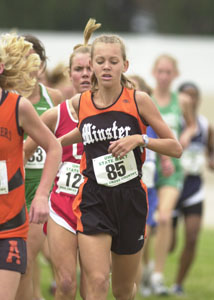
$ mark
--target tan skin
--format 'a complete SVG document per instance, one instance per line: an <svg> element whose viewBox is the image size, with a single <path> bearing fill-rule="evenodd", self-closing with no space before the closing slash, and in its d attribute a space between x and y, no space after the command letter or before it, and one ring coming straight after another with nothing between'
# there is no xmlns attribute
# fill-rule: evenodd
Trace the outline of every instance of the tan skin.
<svg viewBox="0 0 214 300"><path fill-rule="evenodd" d="M30 218L30 222L38 224L39 223L44 223L47 219L48 213L49 211L47 201L49 193L49 187L51 187L54 178L51 174L50 180L47 175L50 170L56 174L57 170L61 157L61 148L59 144L56 140L53 134L51 134L47 127L41 121L28 99L21 97L19 108L19 113L18 117L19 121L19 125L36 143L44 148L48 155L43 172L43 174L41 178L41 182L38 188L33 201L33 205L31 206L29 214ZM54 161L54 156L56 156L57 163L53 163ZM41 136L40 132L44 132L44 136ZM1 98L2 91L0 87L0 96ZM50 166L53 164L53 167Z"/></svg>
<svg viewBox="0 0 214 300"><path fill-rule="evenodd" d="M159 188L158 191L159 204L158 209L158 224L155 245L155 261L154 272L163 273L164 271L164 267L170 243L171 233L171 214L177 200L180 192L177 187L168 185L164 185ZM171 85L172 83L178 75L178 72L175 65L170 59L166 57L161 57L153 68L153 75L156 81L156 85L153 91L153 95L157 102L159 106L166 107L170 103L171 95ZM186 121L187 126L185 130L180 137L180 142L184 149L195 132L195 125L190 112L191 108L187 101L183 107L184 111L184 117ZM174 173L174 166L170 158L164 155L161 155L161 162L162 172L163 176L168 177Z"/></svg>
<svg viewBox="0 0 214 300"><path fill-rule="evenodd" d="M180 143L184 149L187 147L192 137L196 131L196 125L193 117L191 111L192 110L191 105L187 96L188 95L183 95L181 100L181 95L179 95L179 101L180 103L183 116L186 123L188 125L182 133L179 139ZM169 157L161 155L162 170L162 174L167 177L173 174L174 170L174 166L171 161Z"/></svg>
<svg viewBox="0 0 214 300"><path fill-rule="evenodd" d="M136 91L136 98L140 114L152 127L156 131L157 130L160 139L149 138L149 142L147 148L157 152L158 148L159 153L173 156L179 158L182 152L182 148L177 142L169 128L163 120L159 112L152 102L147 94L139 91ZM133 136L128 136L116 141L112 142L109 148L109 153L112 153L115 157L119 156L122 157L137 146L142 146L144 142L141 135L131 135ZM62 145L65 146L70 144L70 140L75 143L82 141L81 134L77 128L70 133L59 139L62 140ZM76 112L78 111L79 99L80 95L75 95L72 99L73 106ZM94 101L98 107L98 102L97 104L94 96ZM120 90L116 97L120 94L121 90L120 86ZM106 106L112 105L113 101Z"/></svg>
<svg viewBox="0 0 214 300"><path fill-rule="evenodd" d="M56 107L54 107L44 112L40 117L40 118L45 125L54 133L54 132L56 125L58 114L58 108ZM30 157L31 157L38 145L35 141L28 137L24 145L24 162L25 164ZM71 113L75 120L76 119L77 121L77 116L75 111L73 107L71 99L70 99L68 103L69 103L69 108Z"/></svg>
<svg viewBox="0 0 214 300"><path fill-rule="evenodd" d="M61 92L59 90L48 87L47 86L47 90L49 95L53 102L54 106L56 106L62 102L63 101L63 97ZM29 99L33 105L39 102L40 100L40 86L37 84L33 92L29 98Z"/></svg>
<svg viewBox="0 0 214 300"><path fill-rule="evenodd" d="M75 94L86 91L90 88L90 79L92 74L89 62L90 57L89 53L77 53L73 59L72 65L71 69L69 73L70 79L73 85L73 89ZM46 111L46 112L42 114L41 118L51 131L54 132L57 119L58 112L56 107ZM35 150L37 146L30 138L24 146L25 156L25 162L28 160ZM70 111L75 120L77 119L77 115L73 107L73 99L69 100L69 105ZM33 103L37 103L39 100L37 95L33 97ZM48 88L48 91L54 90L49 88ZM38 93L39 86L36 91Z"/></svg>
<svg viewBox="0 0 214 300"><path fill-rule="evenodd" d="M86 274L87 280L87 300L97 299L102 300L106 299L109 285L110 258L109 256L111 245L111 236L107 234L91 235L78 234L78 240L83 268ZM120 82L121 76L128 68L128 61L124 61L121 52L120 44L97 43L95 47L94 54L92 58L91 65L96 75L98 82L98 91L94 93L94 102L97 107L105 107L111 105L117 98L121 91L122 87ZM136 99L140 114L154 129L160 137L160 139L149 139L148 148L170 156L180 157L182 152L182 148L176 140L168 127L161 117L159 112L152 102L148 95L142 92L137 92ZM117 299L129 300L134 299L136 291L136 287L135 283L136 273L141 257L141 250L137 253L132 255L118 255L112 252L112 286L114 297ZM125 137L119 140L111 142L108 150L112 155L121 157L137 146L143 145L143 141L141 135L134 135ZM79 129L76 129L59 139L63 146L82 141L82 138ZM71 99L76 112L78 111L79 101L79 94Z"/></svg>
<svg viewBox="0 0 214 300"><path fill-rule="evenodd" d="M32 74L37 80L37 82L34 89L32 93L28 98L31 102L33 104L35 104L39 102L41 96L40 93L40 85L39 87L40 78L42 79L43 75L44 77L45 67L45 62L43 61L42 60L40 68L37 73ZM60 90L48 87L46 87L49 95L53 102L54 106L56 106L61 103L64 99L63 100L63 96ZM37 53L33 50L30 50L30 54L33 53Z"/></svg>
<svg viewBox="0 0 214 300"><path fill-rule="evenodd" d="M77 239L76 235L59 225L50 217L49 217L48 221L47 234L50 256L53 265L57 286L55 296L55 300L60 300L75 299L77 285L76 280L77 254ZM41 119L53 133L55 129L58 116L58 109L59 108L55 107L48 110L42 114ZM25 152L25 159L31 157L38 145L31 139L27 139L24 146ZM72 102L69 100L69 108L72 115L74 119L78 119L72 106Z"/></svg>
<svg viewBox="0 0 214 300"><path fill-rule="evenodd" d="M202 217L200 214L190 214L184 215L185 233L185 243L181 255L175 280L176 284L182 285L194 260L198 240L201 227ZM180 92L180 100L181 106L185 105L188 100L191 107L191 114L197 128L197 118L198 112L199 100L196 96L194 97L191 92L191 88L185 90L185 92ZM214 170L214 139L213 141L214 134L214 130L209 123L208 132L208 136L206 148L206 152L207 166L212 170ZM176 245L176 228L173 228L172 241L170 247L170 252L173 251Z"/></svg>
<svg viewBox="0 0 214 300"><path fill-rule="evenodd" d="M190 107L190 110L188 110L189 115L190 114L193 121L196 129L197 129L197 121L198 109L200 104L200 100L191 95L191 88L188 93L188 89L186 92L181 92L179 96L182 111L186 111L186 106ZM214 127L210 124L209 123L208 132L208 136L206 153L207 161L207 165L212 171L214 168Z"/></svg>
<svg viewBox="0 0 214 300"><path fill-rule="evenodd" d="M18 113L19 125L26 133L40 145L44 148L47 154L47 158L45 164L40 184L33 200L29 215L30 222L38 224L45 222L47 218L49 210L48 207L48 200L49 190L51 186L59 165L61 158L61 147L53 135L48 129L41 121L34 109L32 105L27 99L22 97L20 100ZM0 270L0 298L3 299L11 300L15 299L15 297L21 275L20 273L4 270ZM1 98L2 91L0 87L0 96ZM40 132L43 132L43 135L41 136ZM46 175L50 172L49 176ZM13 287L11 290L11 285Z"/></svg>
<svg viewBox="0 0 214 300"><path fill-rule="evenodd" d="M30 222L35 223L44 223L47 219L48 213L49 211L47 202L49 194L49 190L52 184L54 178L51 173L51 180L47 174L52 170L51 164L58 166L61 159L61 149L56 141L55 137L51 134L47 127L43 124L32 106L27 99L23 98L20 102L19 111L19 123L26 133L35 140L37 144L42 145L47 154L52 153L51 159L47 157L42 175L40 184L35 196L39 198L37 201L33 200L30 210L29 214ZM58 163L53 163L55 155ZM55 166L53 173L56 174L57 171ZM43 135L41 136L40 132L43 132ZM52 143L50 146L50 138ZM48 165L48 168L45 166Z"/></svg>
<svg viewBox="0 0 214 300"><path fill-rule="evenodd" d="M156 87L154 90L153 94L159 105L163 107L167 106L169 104L171 97L171 93L170 88L171 84L177 77L179 75L177 70L171 61L167 58L161 58L154 67L152 73L156 80ZM196 129L194 121L192 117L191 111L191 107L189 101L184 101L181 107L183 115L187 125L188 125L184 132L183 131L180 137L180 142L183 148L187 146L191 138L194 134ZM162 156L162 171L164 176L170 176L174 171L174 167L169 157Z"/></svg>
<svg viewBox="0 0 214 300"><path fill-rule="evenodd" d="M145 268L144 266L148 265L150 261L150 249L151 239L152 229L151 227L147 222L146 227L146 238L144 242L144 245L142 249L142 261L139 265L136 280L137 289L139 289L140 282L143 277L143 273ZM133 83L134 81L135 87L136 89L142 91L143 91L150 95L151 91L149 87L147 86L146 82L143 81L143 84L140 84L140 78L133 76L134 77L131 76L130 78ZM145 162L144 165L145 167ZM143 173L144 175L144 170Z"/></svg>
<svg viewBox="0 0 214 300"><path fill-rule="evenodd" d="M55 297L56 300L67 300L75 299L76 289L77 284L76 281L77 249L77 239L76 235L59 225L49 217L48 224L48 234L47 234L51 258L55 271L57 286ZM70 72L70 78L73 85L74 91L83 92L90 88L91 76L92 72L89 63L90 58L89 53L78 53L74 55ZM41 119L54 134L58 116L58 108L55 107L48 110L42 114ZM37 146L35 142L31 139L27 139L24 146L25 154L25 160L29 158L35 150ZM68 102L70 112L75 120L77 120L77 115L72 104L72 98ZM81 293L84 300L84 289L82 285L83 280L81 280Z"/></svg>
<svg viewBox="0 0 214 300"><path fill-rule="evenodd" d="M24 300L32 297L33 291L32 275L34 260L37 255L42 248L45 238L42 228L43 225L39 226L34 224L30 224L30 226L27 243L28 257L27 270L25 274L22 278L18 291L17 295L16 300ZM40 70L36 74L32 74L37 78L37 83L32 93L29 97L30 102L33 104L39 103L41 95L39 83L39 79L41 75L44 71L44 63L41 63ZM47 87L47 91L55 106L62 102L63 98L62 94L59 90ZM35 52L33 49L31 52Z"/></svg>

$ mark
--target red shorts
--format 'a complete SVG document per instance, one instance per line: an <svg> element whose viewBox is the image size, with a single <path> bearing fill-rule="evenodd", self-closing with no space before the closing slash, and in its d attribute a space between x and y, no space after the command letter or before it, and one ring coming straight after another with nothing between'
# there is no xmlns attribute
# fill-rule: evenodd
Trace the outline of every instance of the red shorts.
<svg viewBox="0 0 214 300"><path fill-rule="evenodd" d="M56 223L70 231L76 234L77 220L76 216L74 214L72 206L74 201L75 195L71 195L62 193L57 193L53 190L50 195L49 203L50 209L50 216Z"/></svg>

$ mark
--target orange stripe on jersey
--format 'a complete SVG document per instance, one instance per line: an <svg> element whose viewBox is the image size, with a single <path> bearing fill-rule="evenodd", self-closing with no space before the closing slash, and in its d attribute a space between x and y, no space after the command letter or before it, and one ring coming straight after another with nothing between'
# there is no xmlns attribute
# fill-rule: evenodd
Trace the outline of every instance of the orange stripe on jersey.
<svg viewBox="0 0 214 300"><path fill-rule="evenodd" d="M147 220L149 210L149 206L148 195L147 187L142 180L141 178L140 182L143 189L145 190L146 194L147 209L147 213L146 218ZM147 235L147 224L145 227L145 239Z"/></svg>
<svg viewBox="0 0 214 300"><path fill-rule="evenodd" d="M89 179L85 177L84 181L79 188L78 193L75 198L73 204L73 209L74 213L77 218L77 230L81 232L83 232L83 226L81 220L82 213L81 212L79 207L81 202L82 202L82 197L83 189L88 180Z"/></svg>
<svg viewBox="0 0 214 300"><path fill-rule="evenodd" d="M80 171L81 175L84 169L85 169L87 164L86 163L86 159L85 152L83 152L83 154L81 158L80 165Z"/></svg>
<svg viewBox="0 0 214 300"><path fill-rule="evenodd" d="M7 194L0 194L0 224L6 223L14 218L20 213L25 203L24 173L23 160L23 133L18 124L17 115L18 117L18 108L20 96L14 93L10 93L3 91L0 106L0 161L5 161L6 165L9 191ZM27 238L28 224L28 216L23 225L7 230L0 230L0 238L20 237Z"/></svg>
<svg viewBox="0 0 214 300"><path fill-rule="evenodd" d="M81 123L82 119L83 119L90 116L100 114L114 110L115 111L122 111L133 116L137 119L142 130L142 132L144 132L146 126L143 124L138 111L135 100L135 90L131 89L123 88L122 92L118 99L110 106L109 107L100 109L96 108L91 99L92 95L92 94L90 90L85 92L81 95L80 103L79 116L79 124ZM81 101L84 97L84 103L85 104L81 105Z"/></svg>

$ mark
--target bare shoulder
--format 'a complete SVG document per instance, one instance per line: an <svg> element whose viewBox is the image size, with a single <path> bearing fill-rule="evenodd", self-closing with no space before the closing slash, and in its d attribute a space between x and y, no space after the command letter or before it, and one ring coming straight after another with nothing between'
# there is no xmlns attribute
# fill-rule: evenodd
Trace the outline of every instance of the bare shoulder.
<svg viewBox="0 0 214 300"><path fill-rule="evenodd" d="M58 115L58 107L54 106L56 107L51 108L44 112L41 116L41 120L52 130L50 131L54 131L57 121Z"/></svg>
<svg viewBox="0 0 214 300"><path fill-rule="evenodd" d="M77 94L70 99L69 101L72 105L76 113L78 112L80 99L81 95L80 93L78 94Z"/></svg>
<svg viewBox="0 0 214 300"><path fill-rule="evenodd" d="M34 110L32 103L27 98L23 97L20 98L19 107L19 115L22 114L20 115L24 114L23 115L27 113L33 109Z"/></svg>
<svg viewBox="0 0 214 300"><path fill-rule="evenodd" d="M136 91L136 101L139 111L143 110L141 109L146 109L146 107L150 106L154 106L154 104L151 98L147 93L140 91Z"/></svg>
<svg viewBox="0 0 214 300"><path fill-rule="evenodd" d="M152 102L152 100L150 96L146 93L141 91L136 91L136 100L137 104L139 104L147 102Z"/></svg>
<svg viewBox="0 0 214 300"><path fill-rule="evenodd" d="M19 111L18 109L19 117L19 124L22 128L22 125L26 126L26 123L31 123L37 119L39 119L39 117L30 101L27 98L21 97L19 105ZM53 128L55 128L56 120L57 122L58 111L57 107L54 107L44 112L40 118L53 132Z"/></svg>
<svg viewBox="0 0 214 300"><path fill-rule="evenodd" d="M162 119L159 111L152 99L147 93L139 91L137 91L136 94L136 101L138 108L139 113L142 118L150 125L154 128L155 128L158 123L158 122L162 122Z"/></svg>
<svg viewBox="0 0 214 300"><path fill-rule="evenodd" d="M49 95L50 95L51 98L55 106L59 104L64 101L63 95L61 91L60 90L48 87L46 87Z"/></svg>
<svg viewBox="0 0 214 300"><path fill-rule="evenodd" d="M21 127L27 123L31 123L31 121L38 117L38 116L31 102L26 98L21 96L18 108L18 116L19 126Z"/></svg>

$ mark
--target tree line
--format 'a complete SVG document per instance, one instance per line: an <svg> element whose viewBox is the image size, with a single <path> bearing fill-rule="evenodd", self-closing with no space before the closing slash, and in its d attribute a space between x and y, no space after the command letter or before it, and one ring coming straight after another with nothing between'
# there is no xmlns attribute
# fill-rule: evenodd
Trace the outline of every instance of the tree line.
<svg viewBox="0 0 214 300"><path fill-rule="evenodd" d="M1 16L0 21L0 29L11 28L41 30L78 31L82 31L88 19L91 17L102 23L102 30L110 32L140 32L151 31L162 34L198 34L213 35L214 31L214 24L213 20L214 10L214 0L59 0L0 0L0 7Z"/></svg>

